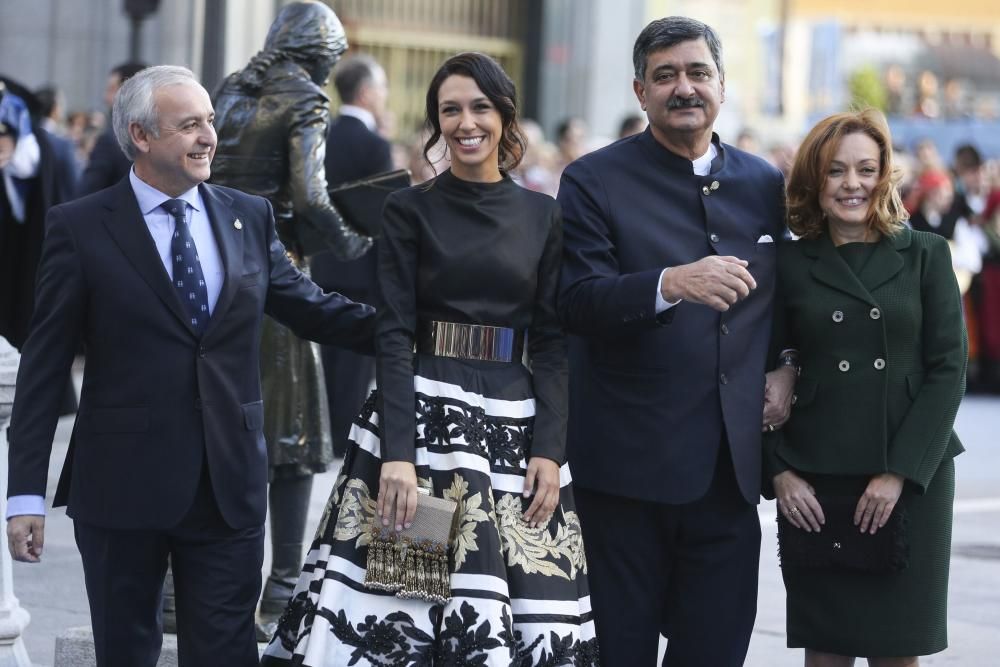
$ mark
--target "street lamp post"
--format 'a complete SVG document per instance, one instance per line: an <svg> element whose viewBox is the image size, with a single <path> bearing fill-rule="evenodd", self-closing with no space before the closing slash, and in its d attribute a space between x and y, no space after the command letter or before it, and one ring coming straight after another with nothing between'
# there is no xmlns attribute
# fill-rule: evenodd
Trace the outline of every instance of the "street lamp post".
<svg viewBox="0 0 1000 667"><path fill-rule="evenodd" d="M130 52L129 57L132 62L138 62L142 60L141 55L141 30L143 21L157 10L159 4L159 0L124 0L124 11L129 16L131 24L130 41Z"/></svg>
<svg viewBox="0 0 1000 667"><path fill-rule="evenodd" d="M20 605L13 593L12 577L12 565L6 544L0 546L0 667L31 667L31 662L24 647L21 635L31 617ZM6 441L6 425L10 416L14 393L14 388L19 360L19 354L4 338L0 336L0 441ZM6 529L6 484L8 469L6 450L0 453L0 520Z"/></svg>

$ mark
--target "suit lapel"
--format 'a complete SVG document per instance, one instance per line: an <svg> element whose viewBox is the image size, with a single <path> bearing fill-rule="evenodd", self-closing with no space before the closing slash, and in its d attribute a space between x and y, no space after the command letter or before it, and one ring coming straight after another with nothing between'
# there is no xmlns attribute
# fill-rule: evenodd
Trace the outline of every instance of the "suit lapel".
<svg viewBox="0 0 1000 667"><path fill-rule="evenodd" d="M207 337L217 326L218 321L222 319L231 305L238 287L243 268L243 248L244 238L243 223L232 209L232 198L222 190L203 183L200 190L224 266L224 282L205 335Z"/></svg>
<svg viewBox="0 0 1000 667"><path fill-rule="evenodd" d="M819 281L862 300L872 305L878 305L872 295L873 291L896 276L905 264L899 251L909 247L911 239L911 232L907 227L892 237L883 238L876 244L860 275L856 275L842 258L828 235L807 242L806 253L816 259L811 268L812 275Z"/></svg>
<svg viewBox="0 0 1000 667"><path fill-rule="evenodd" d="M909 246L911 234L909 228L904 228L896 236L889 238L884 238L877 244L872 256L860 276L860 280L870 292L892 279L904 266L903 258L899 250Z"/></svg>
<svg viewBox="0 0 1000 667"><path fill-rule="evenodd" d="M868 291L837 251L829 235L825 234L819 238L808 241L808 253L816 259L811 268L811 273L816 280L865 302L874 304L874 300Z"/></svg>
<svg viewBox="0 0 1000 667"><path fill-rule="evenodd" d="M165 305L192 335L197 335L190 323L190 319L185 312L167 273L131 188L128 178L124 178L116 187L115 196L109 206L110 215L103 221L109 233L136 271Z"/></svg>

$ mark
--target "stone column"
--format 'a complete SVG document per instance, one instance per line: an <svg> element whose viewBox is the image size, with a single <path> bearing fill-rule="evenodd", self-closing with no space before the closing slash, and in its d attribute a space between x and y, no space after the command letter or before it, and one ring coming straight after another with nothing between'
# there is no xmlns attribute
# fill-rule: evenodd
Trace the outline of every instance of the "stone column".
<svg viewBox="0 0 1000 667"><path fill-rule="evenodd" d="M8 465L7 449L3 446L0 450L0 523L3 527L0 548L0 667L31 667L31 662L24 647L21 635L30 620L29 614L21 608L12 588L12 564L7 546L6 531L6 496ZM19 354L4 338L0 336L0 443L6 443L6 427L10 416L14 393L14 388L19 360Z"/></svg>

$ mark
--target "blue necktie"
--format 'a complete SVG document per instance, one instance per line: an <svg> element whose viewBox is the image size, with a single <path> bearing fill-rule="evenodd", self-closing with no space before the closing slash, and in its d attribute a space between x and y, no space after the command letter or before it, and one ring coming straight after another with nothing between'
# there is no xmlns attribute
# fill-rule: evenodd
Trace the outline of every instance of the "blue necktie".
<svg viewBox="0 0 1000 667"><path fill-rule="evenodd" d="M187 202L177 199L170 199L160 205L175 219L175 229L171 242L171 248L173 264L173 283L184 308L190 317L191 325L200 336L204 333L210 318L206 285L196 246L187 223Z"/></svg>

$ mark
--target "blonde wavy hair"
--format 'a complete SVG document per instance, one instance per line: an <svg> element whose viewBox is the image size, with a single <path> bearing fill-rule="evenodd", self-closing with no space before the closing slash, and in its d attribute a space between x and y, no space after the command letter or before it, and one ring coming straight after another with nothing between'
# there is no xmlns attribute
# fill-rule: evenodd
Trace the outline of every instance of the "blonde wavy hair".
<svg viewBox="0 0 1000 667"><path fill-rule="evenodd" d="M872 193L867 223L868 228L885 236L892 236L901 230L908 215L897 189L901 177L900 170L894 165L890 132L884 115L874 108L860 111L838 113L821 120L809 133L798 150L786 189L787 203L787 225L792 232L803 238L816 238L828 232L828 223L820 205L820 196L825 185L830 164L843 138L849 134L860 133L870 137L879 147L879 179Z"/></svg>

